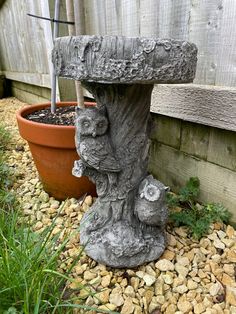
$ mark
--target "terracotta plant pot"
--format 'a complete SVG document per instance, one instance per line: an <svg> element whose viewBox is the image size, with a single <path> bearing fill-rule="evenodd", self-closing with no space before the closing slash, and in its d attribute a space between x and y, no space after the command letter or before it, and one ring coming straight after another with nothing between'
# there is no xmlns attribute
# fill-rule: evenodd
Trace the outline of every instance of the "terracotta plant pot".
<svg viewBox="0 0 236 314"><path fill-rule="evenodd" d="M27 115L36 111L50 106L50 102L45 104L31 105L21 109L17 114L17 119L20 135L27 141L42 183L45 191L57 199L61 200L72 197L78 198L86 193L95 196L96 192L95 185L86 177L77 178L72 175L72 168L75 160L80 159L76 151L74 138L75 134L75 126L66 126L47 124L30 121L25 118ZM77 103L71 102L67 102L65 103L57 103L57 106L63 106L74 105ZM94 103L85 103L85 105L90 106L94 105Z"/></svg>

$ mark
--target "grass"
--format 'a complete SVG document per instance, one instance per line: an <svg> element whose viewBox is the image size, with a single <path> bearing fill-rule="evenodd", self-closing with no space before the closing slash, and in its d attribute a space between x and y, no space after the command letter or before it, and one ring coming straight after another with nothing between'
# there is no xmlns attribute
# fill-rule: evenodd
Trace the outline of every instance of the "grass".
<svg viewBox="0 0 236 314"><path fill-rule="evenodd" d="M80 309L97 311L97 308L89 307L84 304L85 300L81 299L70 290L68 288L68 283L74 281L71 275L72 269L78 261L80 257L75 258L72 264L68 267L67 271L62 273L58 271L59 267L60 257L70 239L73 234L67 236L61 241L61 234L53 235L52 231L55 226L56 216L51 225L47 227L40 233L33 232L29 223L22 216L20 206L14 194L11 190L12 183L10 170L6 163L4 152L7 148L9 137L3 128L0 126L0 139L3 139L0 148L0 314L49 314L72 313L75 308ZM81 289L87 289L89 295L93 295L89 287L78 286L77 293ZM117 313L109 311L99 310L99 312L110 313Z"/></svg>
<svg viewBox="0 0 236 314"><path fill-rule="evenodd" d="M6 128L4 125L0 124L0 151L5 151L7 149L10 139L11 138L10 133Z"/></svg>
<svg viewBox="0 0 236 314"><path fill-rule="evenodd" d="M23 222L19 223L21 220L19 209L10 207L7 212L5 209L0 211L0 282L0 313L8 313L9 308L14 309L19 313L31 314L32 313L54 313L57 305L64 301L62 292L66 285L67 280L53 273L53 270L57 272L59 257L65 247L66 240L58 246L58 236L51 237L51 233L53 228L53 224L40 234L32 232L28 225ZM64 312L57 310L58 314Z"/></svg>
<svg viewBox="0 0 236 314"><path fill-rule="evenodd" d="M79 298L70 292L67 298L68 292L67 283L75 280L69 276L72 269L79 259L79 255L65 273L58 272L58 266L59 258L70 238L69 236L61 242L59 241L60 233L52 237L52 231L55 226L54 222L41 233L33 233L26 222L18 222L22 221L19 210L10 206L7 211L0 209L0 270L0 313L8 314L13 313L35 314L42 313L72 313L74 308L94 309L83 304L83 299L80 300L81 304L75 304L74 300L78 302ZM87 288L79 285L77 292L81 289ZM88 294L93 294L87 286ZM112 313L108 311L103 312Z"/></svg>
<svg viewBox="0 0 236 314"><path fill-rule="evenodd" d="M13 174L11 170L8 166L6 162L6 157L5 153L8 147L8 146L10 139L10 134L1 124L0 126L0 208L3 210L8 210L8 208L15 205L16 200L15 196L10 190L11 187L13 182Z"/></svg>

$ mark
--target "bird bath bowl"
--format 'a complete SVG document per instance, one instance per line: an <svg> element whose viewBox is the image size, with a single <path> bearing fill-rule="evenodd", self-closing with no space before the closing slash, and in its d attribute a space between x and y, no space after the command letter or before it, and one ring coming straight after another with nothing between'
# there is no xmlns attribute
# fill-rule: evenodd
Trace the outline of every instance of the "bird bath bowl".
<svg viewBox="0 0 236 314"><path fill-rule="evenodd" d="M96 183L98 198L91 208L84 216L80 225L81 231L80 238L87 254L98 262L114 267L134 267L156 259L162 254L166 247L165 228L168 212L165 202L166 187L147 173L150 124L149 116L151 95L154 83L186 83L194 81L197 59L197 49L195 45L185 41L151 38L131 38L119 36L78 36L76 37L65 37L56 39L53 51L53 61L56 73L59 76L80 81L93 95L97 103L97 108L77 109L76 136L76 144L81 160L76 162L72 172L77 176L87 175Z"/></svg>

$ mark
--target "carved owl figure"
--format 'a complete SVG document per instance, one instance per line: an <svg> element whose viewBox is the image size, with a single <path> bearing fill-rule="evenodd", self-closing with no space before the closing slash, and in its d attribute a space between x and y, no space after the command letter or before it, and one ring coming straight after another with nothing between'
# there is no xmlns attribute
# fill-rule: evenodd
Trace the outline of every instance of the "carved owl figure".
<svg viewBox="0 0 236 314"><path fill-rule="evenodd" d="M120 171L120 166L115 156L113 147L112 146L108 134L108 128L109 124L108 119L106 115L106 108L91 107L83 109L77 108L76 110L77 116L75 124L76 128L76 132L75 139L77 151L80 157L83 162L87 167L95 169L100 172L108 173L108 177L112 182L112 178L109 175L109 173L116 173Z"/></svg>
<svg viewBox="0 0 236 314"><path fill-rule="evenodd" d="M135 211L140 221L148 225L155 226L164 227L166 223L168 216L168 210L165 204L165 195L169 188L159 181L154 179L152 175L148 175L139 185L138 195L135 201Z"/></svg>

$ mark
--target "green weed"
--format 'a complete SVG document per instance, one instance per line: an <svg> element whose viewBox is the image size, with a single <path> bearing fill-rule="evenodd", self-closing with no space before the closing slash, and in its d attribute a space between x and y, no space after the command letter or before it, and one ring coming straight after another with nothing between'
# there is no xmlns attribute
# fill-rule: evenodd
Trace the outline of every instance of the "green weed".
<svg viewBox="0 0 236 314"><path fill-rule="evenodd" d="M170 213L170 221L176 226L187 226L191 234L195 239L199 240L203 236L208 233L211 224L217 222L229 223L231 217L231 213L227 209L221 205L216 203L205 204L201 205L196 201L200 191L200 183L198 177L192 177L180 191L178 196L170 192L167 196L167 202L168 206L172 209ZM175 207L179 207L182 209L179 211L173 210Z"/></svg>

